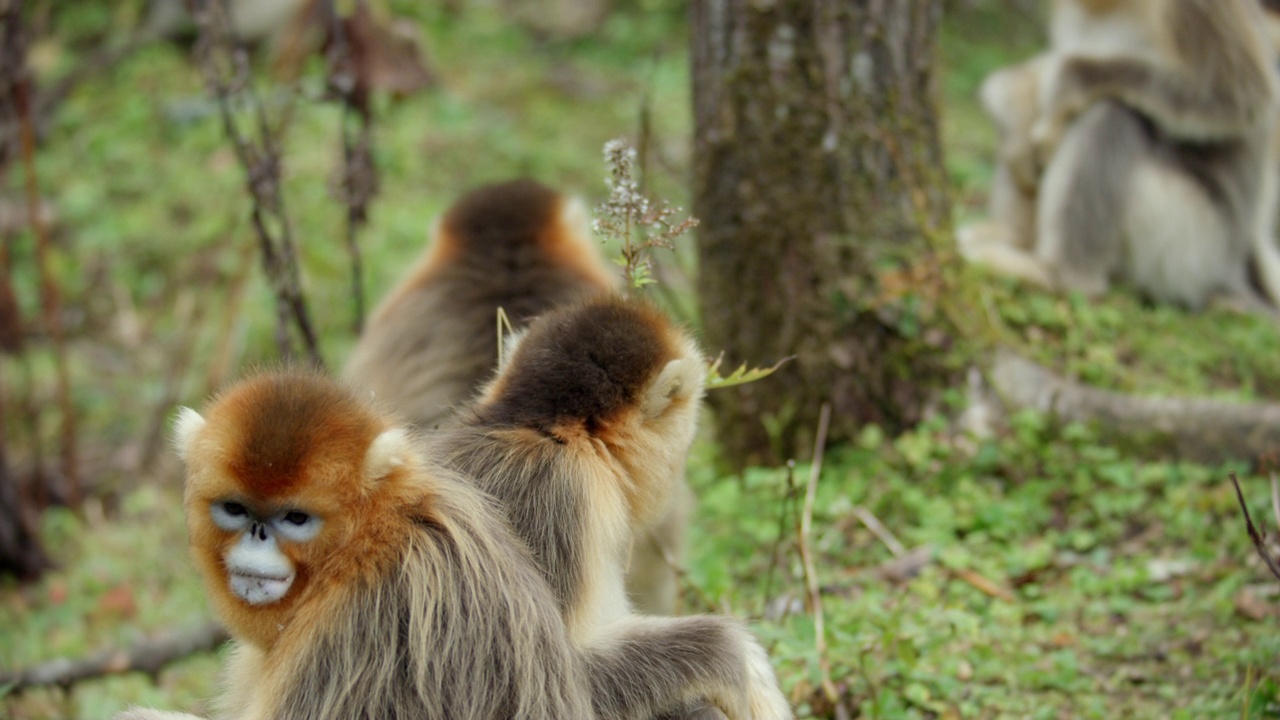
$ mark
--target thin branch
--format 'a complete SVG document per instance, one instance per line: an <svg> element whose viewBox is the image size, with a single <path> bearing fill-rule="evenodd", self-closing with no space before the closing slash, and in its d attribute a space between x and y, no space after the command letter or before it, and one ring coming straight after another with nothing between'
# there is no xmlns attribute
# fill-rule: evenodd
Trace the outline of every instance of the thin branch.
<svg viewBox="0 0 1280 720"><path fill-rule="evenodd" d="M1013 602L1017 599L1012 592L1006 588L970 569L948 569L950 574L968 584L988 596L1008 602Z"/></svg>
<svg viewBox="0 0 1280 720"><path fill-rule="evenodd" d="M796 498L794 478L795 463L794 459L789 459L786 464L786 492L780 505L777 535L772 547L770 563L766 573L762 603L761 616L766 616L769 601L772 594L772 590L774 574L781 561L781 547L785 539L790 506L794 503Z"/></svg>
<svg viewBox="0 0 1280 720"><path fill-rule="evenodd" d="M1272 508L1277 530L1280 531L1280 475L1273 471L1270 476L1272 499Z"/></svg>
<svg viewBox="0 0 1280 720"><path fill-rule="evenodd" d="M155 405L144 440L139 467L143 474L150 474L165 446L166 435L165 430L174 407L181 398L182 386L193 358L206 313L212 303L199 301L193 292L187 291L181 293L177 299L175 316L181 319L177 325L181 329L167 353L169 359L162 385L163 389L160 402Z"/></svg>
<svg viewBox="0 0 1280 720"><path fill-rule="evenodd" d="M294 355L290 326L296 327L308 357L315 366L323 366L317 338L301 288L300 273L290 218L285 210L281 182L281 156L262 103L253 84L246 49L235 36L226 0L188 0L189 9L199 29L195 55L210 92L216 99L226 134L246 175L246 185L252 200L251 219L258 238L265 272L276 296L276 341L282 355L289 358ZM242 132L231 106L237 101L252 111L253 139Z"/></svg>
<svg viewBox="0 0 1280 720"><path fill-rule="evenodd" d="M807 602L814 615L815 643L821 677L821 685L826 698L833 703L837 702L839 695L831 679L830 663L827 657L824 617L819 585L813 555L809 542L817 482L820 477L831 412L830 405L825 402L821 408L812 464L805 495L798 540L805 578Z"/></svg>
<svg viewBox="0 0 1280 720"><path fill-rule="evenodd" d="M326 53L328 91L342 106L339 122L342 145L343 166L338 184L338 193L346 208L345 241L352 271L353 332L358 336L362 330L365 313L365 295L363 277L363 261L357 238L360 229L367 225L369 203L377 191L377 174L372 155L372 114L369 106L368 89L360 86L356 62L343 18L339 16L333 0L325 0L325 13L329 20L329 43ZM354 16L370 12L363 0L357 0Z"/></svg>
<svg viewBox="0 0 1280 720"><path fill-rule="evenodd" d="M79 474L77 444L76 415L72 401L59 289L50 269L51 242L49 229L42 212L35 156L36 134L32 103L30 77L24 68L20 70L12 91L20 127L22 160L24 169L28 220L34 232L36 240L36 261L38 268L42 310L54 357L58 404L61 418L61 473L64 484L62 501L74 508L80 505L83 494Z"/></svg>
<svg viewBox="0 0 1280 720"><path fill-rule="evenodd" d="M1258 530L1253 523L1236 475L1233 471L1230 476L1236 492L1238 500L1245 518L1247 531L1258 553L1262 558L1270 571L1276 578L1280 580L1280 562L1273 558L1266 545L1266 535Z"/></svg>
<svg viewBox="0 0 1280 720"><path fill-rule="evenodd" d="M54 685L68 686L79 681L128 672L139 671L154 675L171 663L197 653L214 650L229 639L229 634L217 623L209 622L196 628L177 631L169 630L137 642L127 649L107 649L79 659L60 658L18 671L0 673L0 687L10 687L11 692L18 692L31 687Z"/></svg>
<svg viewBox="0 0 1280 720"><path fill-rule="evenodd" d="M241 316L240 310L243 305L254 264L253 249L251 245L245 245L240 251L236 268L226 285L226 289L221 306L222 313L209 364L202 395L208 395L222 386L238 359L236 355L243 348L238 348L239 343L235 340L235 332Z"/></svg>

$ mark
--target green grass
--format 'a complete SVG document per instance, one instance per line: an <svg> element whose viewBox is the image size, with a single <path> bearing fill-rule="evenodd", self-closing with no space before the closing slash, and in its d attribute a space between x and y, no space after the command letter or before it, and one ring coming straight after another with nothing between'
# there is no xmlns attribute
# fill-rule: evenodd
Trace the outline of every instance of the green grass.
<svg viewBox="0 0 1280 720"><path fill-rule="evenodd" d="M1053 428L1038 415L1017 416L1008 434L979 443L932 423L891 442L869 427L858 447L839 451L824 466L816 497L811 544L823 593L832 676L850 704L869 717L1170 717L1203 718L1238 714L1247 692L1253 718L1280 711L1277 619L1273 600L1269 617L1251 621L1234 604L1268 579L1244 531L1226 469L1174 463L1145 463L1124 457L1082 427ZM692 580L704 595L744 613L760 614L773 557L780 556L768 601L773 614L790 602L795 612L759 627L774 643L773 656L796 700L814 699L819 677L812 618L799 610L804 594L795 530L799 503L782 500L802 493L808 468L799 467L791 490L784 470L753 470L741 484L695 472L701 503ZM876 570L894 556L852 513L856 505L875 515L907 548L932 547L933 559L916 578L898 583L887 581ZM1247 482L1255 518L1269 517L1262 482ZM1008 600L993 597L977 587L983 580L1010 593Z"/></svg>
<svg viewBox="0 0 1280 720"><path fill-rule="evenodd" d="M874 718L1274 717L1280 710L1280 610L1244 529L1225 473L1230 469L1134 458L1088 430L1023 413L996 437L981 440L954 433L938 419L893 440L868 427L857 446L832 451L821 474L810 537L825 609L827 662L843 703ZM38 159L43 188L60 212L55 268L70 311L71 363L86 459L96 498L82 517L54 509L42 518L45 543L61 566L33 585L0 584L0 667L7 669L127 644L145 633L197 624L209 611L185 551L176 464L163 453L151 471L139 468L148 429L164 426L171 385L182 403L197 403L217 385L218 352L228 343L230 369L274 358L269 292L260 278L240 172L197 75L178 48L153 45L81 85L58 113ZM647 96L663 158L650 178L655 193L687 206L690 120L683 16L665 2L628 2L596 36L568 42L537 42L480 2L455 21L413 2L389 3L418 21L441 87L396 103L379 99L375 143L382 184L363 243L372 301L420 250L430 219L467 186L526 173L598 201L605 191L600 146L611 137L634 134ZM1100 386L1128 391L1280 399L1280 334L1259 319L1218 310L1195 316L1145 305L1120 291L1095 301L1053 295L974 272L990 343L1009 343L1054 369ZM752 618L802 716L831 716L816 690L821 674L795 537L806 468L749 470L741 479L717 476L714 446L697 445L689 473L700 499L684 593L686 610L726 609ZM327 193L338 155L336 109L312 102L319 88L309 80L295 106L285 146L286 199L300 244L307 292L330 364L338 365L352 341L341 209ZM943 129L960 222L982 214L994 137L973 96L987 71L1034 52L1042 36L1034 19L980 8L947 18L942 38ZM207 654L176 664L153 679L136 674L0 698L0 718L105 718L130 703L202 712L215 689L219 657ZM54 12L60 69L72 65L82 38L122 19L137 3L89 3L86 10ZM890 580L880 570L893 553L856 518L858 506L870 512L909 549L931 547L931 559L914 578ZM25 369L2 359L11 395L52 406L51 358L37 345ZM55 448L56 415L49 411L36 423L10 423L10 454L24 468L34 434ZM29 317L38 311L29 237L21 236L15 252L18 290ZM1243 475L1255 520L1270 524L1265 482ZM240 309L226 309L237 276L250 275ZM173 366L178 349L193 347L190 367ZM269 86L264 93L276 112L285 95ZM16 190L20 174L0 179Z"/></svg>

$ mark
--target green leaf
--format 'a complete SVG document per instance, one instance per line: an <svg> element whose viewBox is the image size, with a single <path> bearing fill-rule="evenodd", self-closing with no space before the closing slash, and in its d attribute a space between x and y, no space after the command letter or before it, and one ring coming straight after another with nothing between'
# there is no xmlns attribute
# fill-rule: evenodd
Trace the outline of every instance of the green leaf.
<svg viewBox="0 0 1280 720"><path fill-rule="evenodd" d="M794 356L784 357L769 368L748 368L745 362L727 376L719 375L719 368L723 359L723 353L708 366L705 382L706 390L712 390L746 384L765 378L772 374L786 362L794 358Z"/></svg>

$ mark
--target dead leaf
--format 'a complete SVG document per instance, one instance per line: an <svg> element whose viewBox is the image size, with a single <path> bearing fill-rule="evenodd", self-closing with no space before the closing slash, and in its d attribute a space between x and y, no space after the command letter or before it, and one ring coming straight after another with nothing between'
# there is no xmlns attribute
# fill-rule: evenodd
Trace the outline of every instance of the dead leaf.
<svg viewBox="0 0 1280 720"><path fill-rule="evenodd" d="M1251 585L1244 588L1234 597L1234 604L1237 611L1242 615L1254 621L1260 621L1278 613L1275 601L1266 590Z"/></svg>
<svg viewBox="0 0 1280 720"><path fill-rule="evenodd" d="M137 612L136 600L130 585L121 584L113 587L104 593L98 600L96 614L104 617L125 618L133 618Z"/></svg>
<svg viewBox="0 0 1280 720"><path fill-rule="evenodd" d="M58 579L49 583L48 590L48 600L49 604L55 606L63 604L67 599L69 595L69 589L65 581Z"/></svg>
<svg viewBox="0 0 1280 720"><path fill-rule="evenodd" d="M342 87L347 82L352 82L351 95L354 105L367 112L368 94L375 89L386 90L397 96L409 95L434 84L435 78L426 65L417 37L417 27L409 21L394 20L387 24L380 24L373 16L366 3L357 3L352 15L341 21L351 60L351 71L355 77L345 80L331 77L331 86Z"/></svg>

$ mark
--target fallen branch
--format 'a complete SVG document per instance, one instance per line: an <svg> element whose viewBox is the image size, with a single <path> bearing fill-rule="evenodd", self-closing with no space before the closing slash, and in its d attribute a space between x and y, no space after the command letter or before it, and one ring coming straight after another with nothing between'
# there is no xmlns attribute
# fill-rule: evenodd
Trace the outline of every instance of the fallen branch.
<svg viewBox="0 0 1280 720"><path fill-rule="evenodd" d="M1238 500L1245 518L1247 531L1257 551L1275 578L1280 579L1280 562L1272 556L1266 544L1266 534L1258 530L1253 523L1236 475L1233 471L1230 476L1236 492Z"/></svg>
<svg viewBox="0 0 1280 720"><path fill-rule="evenodd" d="M67 686L83 680L136 671L154 675L171 663L197 653L213 650L229 639L228 633L217 623L209 622L196 628L180 631L167 631L139 641L127 649L110 649L76 660L61 658L14 672L0 672L0 687L9 687L11 692L18 692L27 688L51 685Z"/></svg>
<svg viewBox="0 0 1280 720"><path fill-rule="evenodd" d="M975 571L967 569L948 569L950 574L958 579L962 580L987 596L1009 602L1014 602L1016 598L1011 591L981 575Z"/></svg>
<svg viewBox="0 0 1280 720"><path fill-rule="evenodd" d="M1280 531L1280 475L1273 471L1270 476L1272 497L1272 508L1277 530Z"/></svg>
<svg viewBox="0 0 1280 720"><path fill-rule="evenodd" d="M916 577L928 566L934 561L935 549L932 545L922 545L877 566L871 570L876 576L884 580L895 583L904 583Z"/></svg>
<svg viewBox="0 0 1280 720"><path fill-rule="evenodd" d="M890 551L896 557L900 557L907 553L905 546L864 506L855 506L851 513L860 520Z"/></svg>
<svg viewBox="0 0 1280 720"><path fill-rule="evenodd" d="M1170 440L1180 457L1204 463L1216 463L1231 459L1251 459L1280 447L1280 405L1272 403L1243 403L1191 397L1142 397L1096 389L1058 376L1036 363L1007 352L997 355L990 377L995 391L1008 409L1034 409L1048 413L1064 422L1096 423L1117 434Z"/></svg>

